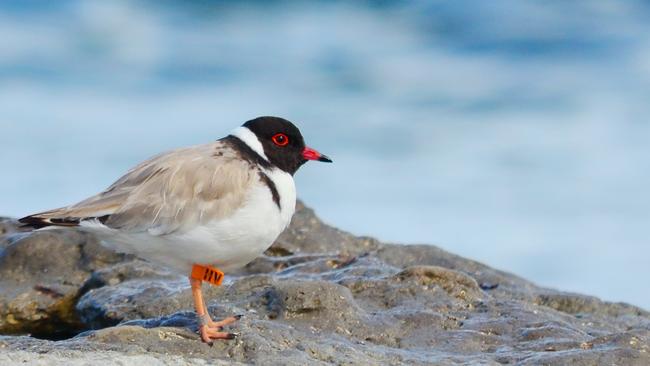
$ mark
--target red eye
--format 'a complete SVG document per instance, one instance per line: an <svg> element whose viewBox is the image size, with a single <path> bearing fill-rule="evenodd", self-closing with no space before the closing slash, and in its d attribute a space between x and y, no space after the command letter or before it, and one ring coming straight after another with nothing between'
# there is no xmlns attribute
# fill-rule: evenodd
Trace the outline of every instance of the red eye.
<svg viewBox="0 0 650 366"><path fill-rule="evenodd" d="M289 139L286 135L282 133L278 133L272 137L272 141L277 145L282 147L288 145L289 141Z"/></svg>

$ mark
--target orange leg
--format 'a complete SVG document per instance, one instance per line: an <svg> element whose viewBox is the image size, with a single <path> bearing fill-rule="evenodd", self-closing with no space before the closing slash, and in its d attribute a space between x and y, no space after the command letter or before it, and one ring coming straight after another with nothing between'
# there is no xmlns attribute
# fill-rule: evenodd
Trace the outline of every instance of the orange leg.
<svg viewBox="0 0 650 366"><path fill-rule="evenodd" d="M221 339L233 339L238 335L234 333L222 332L222 327L232 323L240 319L241 315L229 317L215 323L210 317L204 302L201 289L202 285L202 281L191 277L190 280L196 313L199 319L199 333L203 342L210 343L214 340Z"/></svg>

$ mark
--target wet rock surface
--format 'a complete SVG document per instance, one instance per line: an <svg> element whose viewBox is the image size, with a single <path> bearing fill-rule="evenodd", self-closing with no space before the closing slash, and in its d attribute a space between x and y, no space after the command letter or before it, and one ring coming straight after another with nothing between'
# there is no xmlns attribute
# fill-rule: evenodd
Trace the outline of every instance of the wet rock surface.
<svg viewBox="0 0 650 366"><path fill-rule="evenodd" d="M288 365L323 364L429 364L442 365L461 364L584 365L603 364L650 365L650 313L628 304L602 302L596 298L541 288L523 279L427 245L386 245L373 239L356 237L321 223L311 210L300 204L291 226L266 254L227 278L223 287L203 287L213 319L241 313L244 318L227 328L240 334L236 340L217 342L211 347L199 341L187 279L141 260L105 250L92 237L71 231L20 232L11 220L0 220L0 335L0 363L73 364L108 362L123 364L163 363L170 364L284 364Z"/></svg>

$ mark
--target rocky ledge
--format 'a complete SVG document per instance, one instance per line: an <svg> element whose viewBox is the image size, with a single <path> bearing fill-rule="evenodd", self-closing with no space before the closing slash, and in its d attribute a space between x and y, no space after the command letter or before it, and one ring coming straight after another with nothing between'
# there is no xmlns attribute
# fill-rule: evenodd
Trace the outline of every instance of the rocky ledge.
<svg viewBox="0 0 650 366"><path fill-rule="evenodd" d="M265 255L229 277L225 286L207 288L210 312L216 318L242 313L244 317L228 329L241 335L237 339L208 345L199 342L187 280L139 259L105 250L93 237L72 231L20 232L12 220L0 220L0 364L89 364L94 362L124 364L280 364L287 365L348 364L352 365L449 364L588 365L601 364L650 365L650 313L628 304L603 302L593 297L541 288L523 279L427 245L384 244L370 238L354 236L323 224L310 209L300 204L291 226Z"/></svg>

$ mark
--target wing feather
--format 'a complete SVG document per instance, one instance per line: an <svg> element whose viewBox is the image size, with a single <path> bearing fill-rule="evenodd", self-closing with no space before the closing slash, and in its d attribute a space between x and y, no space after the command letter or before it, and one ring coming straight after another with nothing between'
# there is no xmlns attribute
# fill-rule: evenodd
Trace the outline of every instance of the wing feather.
<svg viewBox="0 0 650 366"><path fill-rule="evenodd" d="M103 192L71 206L41 213L21 219L23 223L37 228L47 226L75 226L89 220L97 220L111 228L134 232L147 231L156 235L164 235L191 227L210 220L217 220L228 216L243 204L249 187L257 176L257 172L251 169L249 163L239 158L235 151L222 142L218 141L214 143L176 150L157 156L144 162L132 169Z"/></svg>

